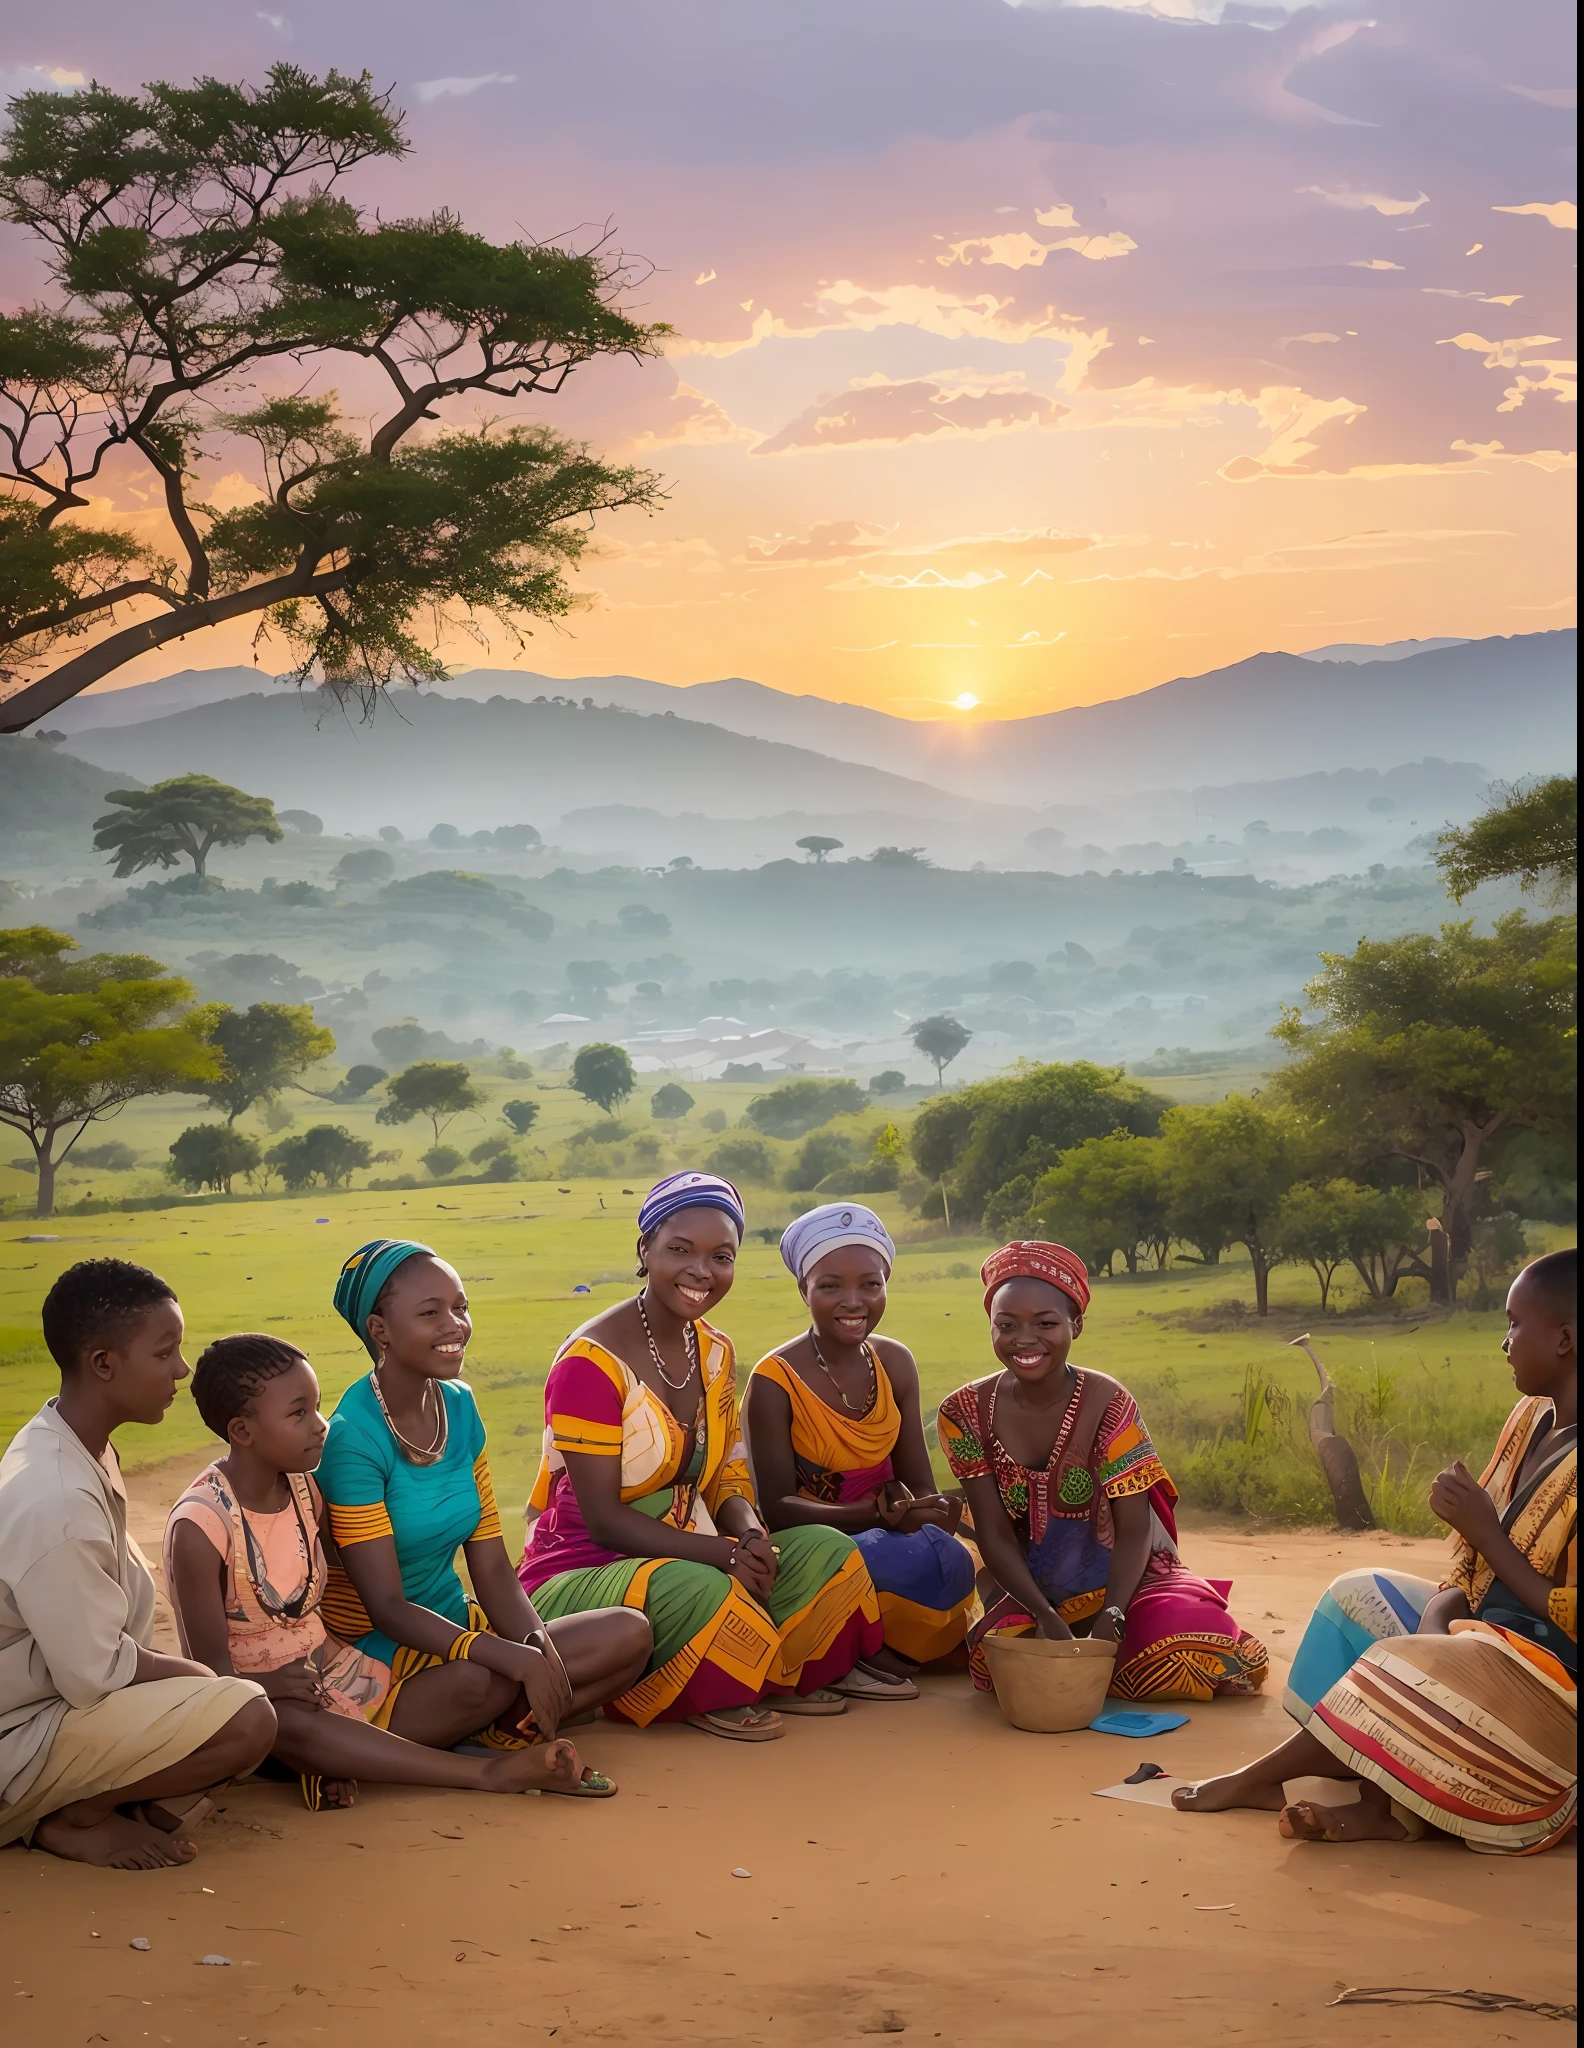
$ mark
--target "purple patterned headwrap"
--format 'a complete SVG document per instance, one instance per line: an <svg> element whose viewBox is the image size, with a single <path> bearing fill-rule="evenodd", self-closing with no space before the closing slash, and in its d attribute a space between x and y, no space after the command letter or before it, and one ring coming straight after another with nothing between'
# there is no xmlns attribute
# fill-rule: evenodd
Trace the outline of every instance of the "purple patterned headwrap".
<svg viewBox="0 0 1584 2048"><path fill-rule="evenodd" d="M685 1171L666 1176L652 1188L640 1208L638 1222L639 1235L645 1238L673 1215L690 1208L707 1207L721 1210L734 1221L740 1240L745 1233L746 1217L742 1198L736 1187L725 1178L704 1173Z"/></svg>

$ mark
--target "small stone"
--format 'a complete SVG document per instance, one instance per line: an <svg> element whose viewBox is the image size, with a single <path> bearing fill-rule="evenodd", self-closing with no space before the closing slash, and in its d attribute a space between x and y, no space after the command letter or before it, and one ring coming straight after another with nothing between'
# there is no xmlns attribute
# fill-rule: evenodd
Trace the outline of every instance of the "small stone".
<svg viewBox="0 0 1584 2048"><path fill-rule="evenodd" d="M200 1960L202 1966L221 1967L231 1967L232 1963L229 1957L216 1953L204 1955Z"/></svg>
<svg viewBox="0 0 1584 2048"><path fill-rule="evenodd" d="M129 1943L129 1947L134 1951L147 1952L151 1950L152 1946L151 1940L146 1937L135 1937Z"/></svg>
<svg viewBox="0 0 1584 2048"><path fill-rule="evenodd" d="M741 1879L747 1879L751 1878L752 1872L740 1866L733 1869L731 1874L734 1878Z"/></svg>

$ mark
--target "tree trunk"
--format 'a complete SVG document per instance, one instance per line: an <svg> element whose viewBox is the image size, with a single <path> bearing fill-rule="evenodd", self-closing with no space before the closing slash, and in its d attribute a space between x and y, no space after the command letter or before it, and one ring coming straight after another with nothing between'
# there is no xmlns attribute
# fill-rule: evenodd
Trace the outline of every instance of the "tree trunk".
<svg viewBox="0 0 1584 2048"><path fill-rule="evenodd" d="M1308 1415L1309 1438L1327 1479L1341 1527L1372 1530L1377 1524L1365 1492L1356 1455L1347 1440L1336 1432L1334 1424L1334 1383L1314 1350L1307 1334L1291 1341L1305 1351L1316 1368L1321 1390Z"/></svg>
<svg viewBox="0 0 1584 2048"><path fill-rule="evenodd" d="M1320 1303L1323 1315L1327 1310L1329 1289L1335 1268L1325 1271L1318 1265L1314 1265L1314 1269L1320 1288Z"/></svg>
<svg viewBox="0 0 1584 2048"><path fill-rule="evenodd" d="M1268 1283L1269 1267L1263 1248L1256 1240L1248 1244L1255 1286L1257 1314L1261 1317L1268 1316Z"/></svg>
<svg viewBox="0 0 1584 2048"><path fill-rule="evenodd" d="M1372 1258L1354 1256L1350 1261L1363 1280L1370 1295L1378 1300L1384 1292L1389 1293L1392 1289L1383 1287L1375 1272Z"/></svg>
<svg viewBox="0 0 1584 2048"><path fill-rule="evenodd" d="M1448 1236L1439 1219L1431 1218L1428 1224L1429 1238L1430 1298L1440 1305L1451 1306L1456 1296L1450 1258Z"/></svg>
<svg viewBox="0 0 1584 2048"><path fill-rule="evenodd" d="M204 878L206 871L206 863L207 847L192 848L190 857L194 860L195 874L197 878Z"/></svg>
<svg viewBox="0 0 1584 2048"><path fill-rule="evenodd" d="M36 1217L45 1218L53 1215L55 1195L56 1163L51 1154L52 1146L36 1147L38 1171L38 1187L35 1212Z"/></svg>

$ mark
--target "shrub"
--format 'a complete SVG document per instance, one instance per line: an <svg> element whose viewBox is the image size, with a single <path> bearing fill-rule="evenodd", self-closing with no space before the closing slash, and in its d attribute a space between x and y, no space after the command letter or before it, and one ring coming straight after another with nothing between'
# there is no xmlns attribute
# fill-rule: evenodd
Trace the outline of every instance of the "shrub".
<svg viewBox="0 0 1584 2048"><path fill-rule="evenodd" d="M391 854L383 849L372 848L356 850L343 855L332 872L338 877L351 883L376 883L384 881L394 874L395 862Z"/></svg>
<svg viewBox="0 0 1584 2048"><path fill-rule="evenodd" d="M538 1118L540 1106L532 1100L520 1098L509 1100L502 1105L502 1115L518 1136L526 1135Z"/></svg>
<svg viewBox="0 0 1584 2048"><path fill-rule="evenodd" d="M725 1130L727 1123L726 1112L717 1108L706 1112L700 1120L702 1128L713 1134L717 1134Z"/></svg>
<svg viewBox="0 0 1584 2048"><path fill-rule="evenodd" d="M454 1173L464 1162L462 1153L451 1145L440 1143L432 1146L421 1155L421 1162L434 1179L443 1179Z"/></svg>
<svg viewBox="0 0 1584 2048"><path fill-rule="evenodd" d="M869 1095L880 1097L898 1094L906 1088L906 1078L904 1073L899 1070L885 1070L871 1078L868 1087Z"/></svg>
<svg viewBox="0 0 1584 2048"><path fill-rule="evenodd" d="M372 1164L373 1147L341 1126L322 1124L279 1142L265 1154L264 1163L278 1171L287 1190L302 1190L318 1182L327 1188L343 1188L349 1183L352 1172Z"/></svg>
<svg viewBox="0 0 1584 2048"><path fill-rule="evenodd" d="M679 1120L685 1118L695 1106L695 1100L686 1089L673 1081L662 1085L651 1098L650 1109L652 1117L658 1120Z"/></svg>
<svg viewBox="0 0 1584 2048"><path fill-rule="evenodd" d="M361 1063L351 1066L332 1094L332 1099L342 1104L362 1099L377 1085L388 1078L386 1069L367 1063Z"/></svg>
<svg viewBox="0 0 1584 2048"><path fill-rule="evenodd" d="M769 1148L762 1139L744 1134L731 1136L713 1149L706 1162L709 1170L739 1183L770 1185L775 1178L776 1162Z"/></svg>
<svg viewBox="0 0 1584 2048"><path fill-rule="evenodd" d="M787 1177L787 1187L794 1192L813 1191L830 1175L851 1169L856 1161L856 1149L851 1139L842 1133L817 1130L806 1139Z"/></svg>
<svg viewBox="0 0 1584 2048"><path fill-rule="evenodd" d="M252 1171L261 1163L262 1149L257 1139L223 1124L200 1124L185 1129L170 1147L170 1159L165 1171L170 1180L196 1193L202 1189L230 1195L234 1178Z"/></svg>
<svg viewBox="0 0 1584 2048"><path fill-rule="evenodd" d="M467 1156L473 1164L484 1165L497 1158L514 1156L512 1140L504 1136L498 1135L483 1140L471 1148Z"/></svg>
<svg viewBox="0 0 1584 2048"><path fill-rule="evenodd" d="M138 1165L139 1154L131 1147L118 1141L111 1141L104 1144L85 1147L80 1145L74 1147L70 1155L71 1163L104 1171L117 1172L129 1171Z"/></svg>
<svg viewBox="0 0 1584 2048"><path fill-rule="evenodd" d="M749 1103L748 1120L766 1136L789 1139L800 1137L839 1114L858 1111L867 1107L863 1091L850 1079L828 1080L809 1078L792 1081Z"/></svg>

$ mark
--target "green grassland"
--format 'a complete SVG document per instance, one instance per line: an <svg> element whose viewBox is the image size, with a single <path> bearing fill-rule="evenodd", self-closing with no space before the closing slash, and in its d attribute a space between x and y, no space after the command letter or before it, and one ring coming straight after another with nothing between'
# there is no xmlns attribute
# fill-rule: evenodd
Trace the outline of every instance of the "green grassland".
<svg viewBox="0 0 1584 2048"><path fill-rule="evenodd" d="M450 1258L468 1282L477 1324L468 1370L490 1430L492 1463L510 1534L537 1465L543 1377L561 1341L585 1316L631 1287L636 1179L618 1177L180 1203L169 1207L58 1217L41 1225L12 1214L0 1227L0 1443L54 1390L55 1373L37 1337L38 1306L55 1275L81 1256L122 1256L152 1265L178 1288L190 1329L189 1358L216 1336L241 1329L271 1329L303 1345L319 1368L328 1406L365 1364L359 1345L329 1306L336 1273L345 1254L373 1235L419 1236ZM1324 1520L1329 1508L1301 1431L1314 1374L1288 1339L1320 1324L1307 1271L1281 1268L1273 1280L1273 1315L1262 1325L1245 1311L1252 1292L1247 1267L1230 1259L1217 1268L1181 1267L1132 1280L1099 1281L1078 1360L1117 1375L1138 1395L1189 1501L1226 1511ZM1496 1312L1361 1317L1357 1311L1327 1318L1316 1342L1344 1389L1342 1413L1361 1448L1384 1521L1404 1529L1428 1527L1423 1484L1449 1453L1482 1460L1512 1399ZM916 1351L928 1412L953 1387L991 1365L976 1273L989 1244L963 1237L902 1244L885 1328ZM799 1300L773 1245L749 1237L734 1290L718 1317L746 1364L802 1326ZM184 1391L162 1427L122 1431L120 1452L130 1469L181 1456L197 1464L211 1443ZM771 1195L750 1204L750 1224L781 1221L798 1198ZM895 1228L919 1230L889 1196L873 1198Z"/></svg>

